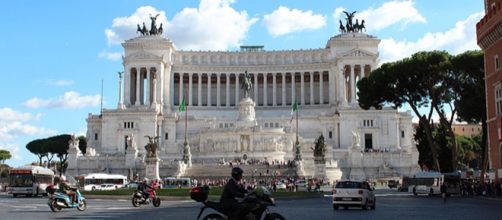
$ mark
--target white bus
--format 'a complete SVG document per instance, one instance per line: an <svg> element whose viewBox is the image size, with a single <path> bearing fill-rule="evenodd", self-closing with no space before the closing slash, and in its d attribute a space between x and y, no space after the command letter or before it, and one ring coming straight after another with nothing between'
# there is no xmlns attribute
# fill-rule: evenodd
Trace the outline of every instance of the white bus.
<svg viewBox="0 0 502 220"><path fill-rule="evenodd" d="M10 170L9 185L9 193L16 197L17 195L36 196L42 194L46 194L45 190L47 186L53 184L54 177L54 173L52 170L38 166L24 166L22 167L14 168Z"/></svg>
<svg viewBox="0 0 502 220"><path fill-rule="evenodd" d="M105 183L108 187L110 184L116 189L124 187L128 182L126 176L117 174L94 173L91 173L84 177L84 190L88 191L99 190L101 189L101 185L105 185Z"/></svg>
<svg viewBox="0 0 502 220"><path fill-rule="evenodd" d="M163 187L166 188L190 188L191 186L191 179L189 178L181 178L171 177L167 177L164 179L164 183Z"/></svg>
<svg viewBox="0 0 502 220"><path fill-rule="evenodd" d="M441 194L440 189L441 186L444 180L444 175L438 172L418 172L413 176L408 179L408 192L412 192L414 195L423 194L433 195L437 194Z"/></svg>

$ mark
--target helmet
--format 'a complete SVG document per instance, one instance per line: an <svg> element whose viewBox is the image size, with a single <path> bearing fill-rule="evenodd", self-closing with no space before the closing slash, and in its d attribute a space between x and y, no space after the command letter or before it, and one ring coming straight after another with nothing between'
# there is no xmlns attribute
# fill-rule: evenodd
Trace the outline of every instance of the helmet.
<svg viewBox="0 0 502 220"><path fill-rule="evenodd" d="M243 170L239 167L235 167L233 168L232 169L231 176L235 179L239 181L240 180L242 179Z"/></svg>

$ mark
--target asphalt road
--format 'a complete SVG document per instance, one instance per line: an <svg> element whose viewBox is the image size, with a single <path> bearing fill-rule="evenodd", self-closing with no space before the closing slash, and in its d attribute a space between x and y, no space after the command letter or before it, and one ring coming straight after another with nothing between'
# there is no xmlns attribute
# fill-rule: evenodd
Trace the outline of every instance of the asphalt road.
<svg viewBox="0 0 502 220"><path fill-rule="evenodd" d="M445 205L440 198L423 196L417 197L389 190L377 190L377 205L376 210L362 210L358 208L351 208L347 210L333 210L329 197L319 198L286 199L277 201L277 206L270 209L279 213L289 220L318 219L390 219L394 220L417 219L452 219L456 220L469 219L500 219L502 215L502 198L489 198L481 197L467 198L453 197L448 199ZM160 208L155 208L151 205L134 208L129 199L87 199L88 209L82 212L72 209L64 209L58 213L52 213L46 203L48 198L26 198L22 197L14 198L0 193L0 219L17 220L68 219L118 219L122 220L137 219L181 219L195 220L202 204L191 201L162 201Z"/></svg>

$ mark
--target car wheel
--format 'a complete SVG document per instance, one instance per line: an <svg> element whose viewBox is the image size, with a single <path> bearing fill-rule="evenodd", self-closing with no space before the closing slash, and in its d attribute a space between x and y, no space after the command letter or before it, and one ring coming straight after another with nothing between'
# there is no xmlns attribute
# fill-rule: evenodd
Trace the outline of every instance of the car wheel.
<svg viewBox="0 0 502 220"><path fill-rule="evenodd" d="M333 208L334 210L338 210L339 209L339 205L337 205L333 204Z"/></svg>
<svg viewBox="0 0 502 220"><path fill-rule="evenodd" d="M367 199L362 207L363 210L367 210L368 208L368 201Z"/></svg>

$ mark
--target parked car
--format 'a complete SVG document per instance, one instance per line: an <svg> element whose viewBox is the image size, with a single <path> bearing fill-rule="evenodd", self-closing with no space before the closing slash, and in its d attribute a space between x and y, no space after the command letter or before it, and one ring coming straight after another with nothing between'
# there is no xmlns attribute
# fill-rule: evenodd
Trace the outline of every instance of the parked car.
<svg viewBox="0 0 502 220"><path fill-rule="evenodd" d="M286 184L282 182L278 182L276 185L276 189L278 190L281 189L286 190Z"/></svg>
<svg viewBox="0 0 502 220"><path fill-rule="evenodd" d="M295 185L296 191L307 191L307 182L304 180L299 180L295 182Z"/></svg>
<svg viewBox="0 0 502 220"><path fill-rule="evenodd" d="M336 211L341 205L346 209L352 206L358 206L365 210L369 208L374 209L376 208L376 200L375 195L373 189L368 182L364 181L344 180L337 182L333 190L333 207Z"/></svg>
<svg viewBox="0 0 502 220"><path fill-rule="evenodd" d="M99 189L102 190L116 190L118 187L116 185L112 184L101 184Z"/></svg>

